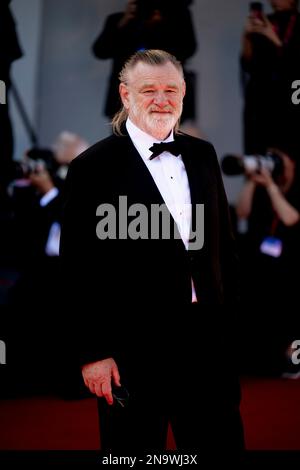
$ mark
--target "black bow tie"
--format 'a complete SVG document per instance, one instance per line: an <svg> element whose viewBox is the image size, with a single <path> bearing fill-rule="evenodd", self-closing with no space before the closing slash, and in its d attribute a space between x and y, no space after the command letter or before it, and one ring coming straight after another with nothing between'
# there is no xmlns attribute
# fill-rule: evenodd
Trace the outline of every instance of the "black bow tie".
<svg viewBox="0 0 300 470"><path fill-rule="evenodd" d="M171 153L176 156L178 156L181 152L179 144L175 141L171 141L173 142L168 142L154 143L152 147L148 148L152 153L151 157L150 155L150 160L151 160L159 155L163 152L166 151Z"/></svg>

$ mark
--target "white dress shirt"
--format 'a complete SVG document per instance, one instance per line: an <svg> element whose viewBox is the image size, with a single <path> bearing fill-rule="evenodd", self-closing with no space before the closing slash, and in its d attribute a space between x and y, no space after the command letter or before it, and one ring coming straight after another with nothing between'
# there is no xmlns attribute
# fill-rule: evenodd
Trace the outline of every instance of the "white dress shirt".
<svg viewBox="0 0 300 470"><path fill-rule="evenodd" d="M45 248L45 253L49 256L59 256L60 235L61 229L59 222L54 222L51 226L49 232ZM59 192L58 188L54 187L48 191L40 200L40 207L46 207L52 200L58 196Z"/></svg>
<svg viewBox="0 0 300 470"><path fill-rule="evenodd" d="M167 207L175 221L186 249L188 249L191 224L191 199L188 179L185 167L181 155L175 156L169 152L165 151L150 161L152 153L149 149L153 144L161 142L144 132L132 123L132 121L128 118L126 123L126 127L130 137L138 152L142 158L150 173ZM192 280L192 302L198 301ZM174 141L173 130L164 142L170 142Z"/></svg>
<svg viewBox="0 0 300 470"><path fill-rule="evenodd" d="M59 192L58 188L54 187L47 192L47 193L42 196L39 202L40 202L40 206L43 207L47 206L54 198L58 196Z"/></svg>

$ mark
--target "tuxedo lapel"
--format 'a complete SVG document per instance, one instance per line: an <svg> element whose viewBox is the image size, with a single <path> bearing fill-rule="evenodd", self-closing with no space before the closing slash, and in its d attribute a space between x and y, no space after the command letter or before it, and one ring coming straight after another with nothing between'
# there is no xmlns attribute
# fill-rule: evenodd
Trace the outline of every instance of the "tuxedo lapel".
<svg viewBox="0 0 300 470"><path fill-rule="evenodd" d="M128 199L128 204L140 203L148 207L152 204L161 205L165 203L155 182L150 172L136 149L129 136L118 137L118 153L122 156L118 159L119 163L118 173L119 177L118 190L119 194L127 195ZM181 154L186 169L190 190L192 209L192 217L191 230L195 233L196 227L196 204L206 204L209 198L212 182L200 154L195 154L200 151L201 147L197 146L196 149L191 140L187 136L176 135L175 139L180 143ZM174 219L170 213L171 221L175 224Z"/></svg>
<svg viewBox="0 0 300 470"><path fill-rule="evenodd" d="M191 202L193 206L197 203L204 203L205 197L205 193L206 183L204 178L204 174L200 171L198 167L200 162L200 158L195 155L195 151L192 147L191 142L182 136L179 135L175 137L180 143L181 153L182 157L185 167L189 183L191 199Z"/></svg>
<svg viewBox="0 0 300 470"><path fill-rule="evenodd" d="M139 196L148 201L158 204L163 204L164 201L156 184L151 174L128 135L120 139L121 168L122 166L121 177L127 180L130 194L136 191ZM193 205L197 203L203 203L207 193L207 186L208 182L205 176L205 169L201 172L201 155L197 156L190 141L185 137L179 135L174 138L180 142L181 155L185 166L188 178L191 196L191 202Z"/></svg>
<svg viewBox="0 0 300 470"><path fill-rule="evenodd" d="M185 167L189 183L192 208L192 214L190 240L190 250L195 239L195 234L200 237L199 230L202 223L197 205L204 204L204 221L208 215L208 210L210 195L213 190L214 184L211 179L211 175L207 172L207 168L204 163L205 159L201 152L201 148L198 144L195 148L192 140L185 136L179 134L176 137L180 143L182 157ZM203 256L206 250L200 249L199 253Z"/></svg>
<svg viewBox="0 0 300 470"><path fill-rule="evenodd" d="M122 144L119 149L122 149L122 169L120 173L122 181L119 185L119 190L123 187L124 189L122 194L126 194L128 198L128 204L132 204L137 203L145 205L150 212L152 210L151 205L164 206L167 211L170 222L170 234L175 230L176 236L182 243L182 248L184 245L178 232L177 225L164 200L149 170L133 144L129 136L124 136Z"/></svg>
<svg viewBox="0 0 300 470"><path fill-rule="evenodd" d="M123 182L124 188L124 194L128 194L128 197L134 201L147 205L150 204L163 204L164 201L149 170L133 144L129 136L124 136L120 141L120 149L122 162L120 176Z"/></svg>

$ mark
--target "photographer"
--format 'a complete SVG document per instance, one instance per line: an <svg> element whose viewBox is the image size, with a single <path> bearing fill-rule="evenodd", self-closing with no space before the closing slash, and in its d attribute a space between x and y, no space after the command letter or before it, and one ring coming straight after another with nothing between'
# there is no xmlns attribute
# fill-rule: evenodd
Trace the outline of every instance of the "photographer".
<svg viewBox="0 0 300 470"><path fill-rule="evenodd" d="M119 83L119 74L124 64L129 57L138 50L151 49L162 49L174 55L185 65L186 61L195 53L197 45L191 14L189 8L190 0L179 0L175 2L168 0L128 0L125 10L108 16L103 29L95 41L92 48L94 55L99 59L113 59L111 75L109 79L107 95L105 102L104 114L111 119L121 106L118 89ZM194 98L195 92L194 75L185 71L186 79L188 83L183 112L182 122L186 119L195 120L195 105Z"/></svg>
<svg viewBox="0 0 300 470"><path fill-rule="evenodd" d="M48 149L35 148L27 151L17 168L17 178L10 184L9 188L12 204L15 239L14 241L17 266L20 271L20 278L13 290L11 296L13 304L28 304L32 307L44 301L44 294L55 278L56 262L55 258L59 252L55 246L55 240L58 236L57 229L55 237L53 225L59 223L61 206L60 193L55 175L55 161L53 152ZM56 242L58 248L59 239Z"/></svg>
<svg viewBox="0 0 300 470"><path fill-rule="evenodd" d="M15 179L10 186L11 199L13 208L14 238L14 250L19 277L17 281L10 290L8 296L8 303L12 308L13 315L9 318L9 329L12 339L16 336L15 327L17 323L21 338L17 340L16 351L21 352L25 337L27 357L26 364L17 357L13 358L10 373L9 389L29 393L52 392L59 393L66 398L77 396L81 392L76 373L70 366L66 374L63 358L68 355L65 344L65 339L60 333L61 329L56 326L60 324L61 295L66 279L61 279L60 263L58 252L59 248L62 201L62 195L67 168L72 159L88 147L88 143L78 135L64 131L58 135L51 149L33 148L26 152L15 173Z"/></svg>
<svg viewBox="0 0 300 470"><path fill-rule="evenodd" d="M246 181L238 199L236 210L238 219L248 219L248 230L242 255L243 269L243 304L245 315L249 314L248 320L244 323L248 338L256 344L261 367L267 367L269 371L284 367L284 356L283 352L293 340L299 327L299 316L297 307L299 303L298 294L298 277L300 261L299 237L300 233L300 192L295 159L290 155L278 149L270 150L282 159L282 172L275 177L267 169L263 168L257 172L248 172Z"/></svg>
<svg viewBox="0 0 300 470"><path fill-rule="evenodd" d="M16 238L15 242L16 250L19 254L18 261L23 272L19 282L13 293L13 302L19 304L28 301L32 307L35 302L37 306L41 300L43 302L50 285L54 293L57 285L59 244L60 236L60 222L62 205L61 196L68 167L71 161L80 153L88 148L88 144L81 136L65 131L58 135L51 149L34 148L27 151L19 165L18 177L12 182L10 189L13 208ZM54 302L55 296L51 296Z"/></svg>
<svg viewBox="0 0 300 470"><path fill-rule="evenodd" d="M271 174L266 168L262 168L259 172L247 173L248 179L240 196L240 197L237 207L237 214L239 218L248 218L251 212L255 190L260 185L265 189L277 218L287 227L292 226L298 223L300 215L297 209L296 210L286 198L285 195L291 188L295 175L295 163L290 156L276 149L271 151L280 155L283 161L284 169L283 173L278 179L277 184L273 179Z"/></svg>
<svg viewBox="0 0 300 470"><path fill-rule="evenodd" d="M299 108L291 102L292 82L300 77L300 64L299 60L300 48L300 15L297 9L298 0L271 0L270 3L273 9L273 13L269 15L264 14L262 4L258 2L250 2L250 13L247 19L242 39L241 66L244 96L244 152L248 154L257 153L265 153L268 147L278 146L278 142L293 145L294 151L300 153L297 130L299 119Z"/></svg>

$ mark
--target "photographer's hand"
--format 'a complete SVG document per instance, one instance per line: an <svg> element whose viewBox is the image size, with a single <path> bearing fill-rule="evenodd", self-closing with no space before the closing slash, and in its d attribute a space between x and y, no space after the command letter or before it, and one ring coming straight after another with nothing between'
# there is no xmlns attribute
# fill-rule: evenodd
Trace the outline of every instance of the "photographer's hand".
<svg viewBox="0 0 300 470"><path fill-rule="evenodd" d="M266 37L278 47L282 47L282 42L275 31L272 24L266 15L262 15L262 19L250 15L246 23L245 30L245 35L250 36L253 34L260 34Z"/></svg>
<svg viewBox="0 0 300 470"><path fill-rule="evenodd" d="M55 187L52 179L48 171L44 169L38 172L33 172L29 174L29 179L32 185L36 187L41 194L43 195L50 191L51 189Z"/></svg>
<svg viewBox="0 0 300 470"><path fill-rule="evenodd" d="M265 188L269 188L267 187L274 185L276 186L271 174L266 168L262 168L259 172L251 173L249 176L250 179L257 184L264 186Z"/></svg>
<svg viewBox="0 0 300 470"><path fill-rule="evenodd" d="M281 48L282 46L282 42L274 30L273 25L264 14L261 19L254 16L250 15L247 20L244 31L242 45L242 55L245 60L250 61L253 55L252 36L254 34L260 34L264 36L270 40L276 47Z"/></svg>
<svg viewBox="0 0 300 470"><path fill-rule="evenodd" d="M276 46L280 48L281 46L282 48L282 42L277 34L274 29L272 24L267 17L264 17L264 24L260 31L257 32L259 32L266 37Z"/></svg>
<svg viewBox="0 0 300 470"><path fill-rule="evenodd" d="M266 187L271 184L275 184L270 174L267 170L265 170L259 173L254 173L247 170L246 175L247 179L238 198L236 206L236 212L239 219L248 219L249 216L252 210L253 198L255 190L258 184L262 185Z"/></svg>
<svg viewBox="0 0 300 470"><path fill-rule="evenodd" d="M250 35L254 33L261 32L262 29L264 25L264 17L262 18L261 19L254 15L250 14L247 19L245 26L244 34L249 35Z"/></svg>
<svg viewBox="0 0 300 470"><path fill-rule="evenodd" d="M135 0L129 0L123 15L118 24L118 28L122 28L124 27L129 23L136 18L137 14L137 1Z"/></svg>

